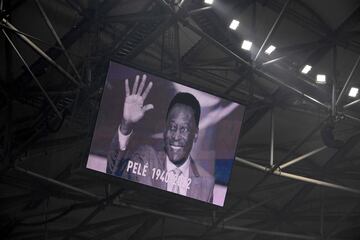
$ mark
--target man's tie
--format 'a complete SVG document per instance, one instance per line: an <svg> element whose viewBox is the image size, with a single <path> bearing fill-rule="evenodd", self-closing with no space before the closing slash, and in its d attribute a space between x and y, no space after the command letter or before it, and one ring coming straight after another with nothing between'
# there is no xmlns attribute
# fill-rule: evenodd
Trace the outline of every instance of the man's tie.
<svg viewBox="0 0 360 240"><path fill-rule="evenodd" d="M173 185L172 188L172 192L177 193L179 194L180 192L180 190L178 182L179 178L182 173L182 171L180 169L176 168L173 170L172 171L174 175L176 180Z"/></svg>

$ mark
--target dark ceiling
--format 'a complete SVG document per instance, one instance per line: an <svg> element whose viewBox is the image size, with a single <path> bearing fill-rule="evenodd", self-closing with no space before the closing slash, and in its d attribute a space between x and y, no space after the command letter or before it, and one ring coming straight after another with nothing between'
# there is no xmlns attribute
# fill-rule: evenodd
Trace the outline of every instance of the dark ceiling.
<svg viewBox="0 0 360 240"><path fill-rule="evenodd" d="M360 87L360 2L355 0L339 1L279 0L215 0L211 7L200 0L60 0L49 1L1 0L0 67L0 151L1 163L0 218L2 239L274 239L360 239L360 101L347 95L351 86ZM110 180L86 171L82 164L86 156L94 125L108 65L109 59L143 69L241 103L247 106L234 168L224 208L217 208L131 185ZM315 83L317 73L326 74L328 82L322 86ZM252 51L241 50L241 43L245 39L253 41ZM241 22L237 31L229 30L228 25L234 17ZM306 75L299 73L304 64L312 65L312 71ZM263 52L270 44L278 47L270 56ZM295 159L301 161L287 166L283 164Z"/></svg>

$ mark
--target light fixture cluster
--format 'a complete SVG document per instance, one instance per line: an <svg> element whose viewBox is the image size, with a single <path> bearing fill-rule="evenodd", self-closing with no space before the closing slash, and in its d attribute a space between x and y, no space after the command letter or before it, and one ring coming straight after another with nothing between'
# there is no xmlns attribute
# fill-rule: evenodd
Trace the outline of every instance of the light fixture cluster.
<svg viewBox="0 0 360 240"><path fill-rule="evenodd" d="M326 75L324 74L317 74L316 79L316 83L321 85L326 84ZM234 19L229 23L229 28L234 31L236 31L240 24L240 20ZM252 42L248 40L243 40L241 47L241 48L245 50L250 51L252 46ZM359 88L353 87L351 87L350 92L349 90L348 96L353 97L357 97L357 96L359 92ZM301 72L303 74L307 74L311 71L312 67L311 65L306 64L306 65L302 67ZM275 51L276 47L272 45L271 45L263 52L268 55ZM214 3L214 0L204 0L205 5L206 4L211 5Z"/></svg>
<svg viewBox="0 0 360 240"><path fill-rule="evenodd" d="M245 50L250 51L253 43L251 41L247 40L243 40L241 47L241 48ZM229 27L230 29L234 31L236 31L240 24L240 21L236 19L234 19L230 22ZM265 50L265 54L270 55L276 48L275 46L271 45Z"/></svg>
<svg viewBox="0 0 360 240"><path fill-rule="evenodd" d="M235 31L237 30L240 24L240 21L236 19L232 19L228 27L232 30ZM250 51L253 43L251 41L247 40L243 40L241 47L241 48L245 50ZM265 50L265 54L270 55L276 48L275 46L271 45ZM214 0L204 0L204 4L205 3L210 5L214 3Z"/></svg>
<svg viewBox="0 0 360 240"><path fill-rule="evenodd" d="M326 75L324 74L317 74L316 77L316 83L319 84L326 84ZM351 87L351 88L348 93L348 96L351 97L357 97L358 93L359 93L359 89L356 87ZM312 67L311 65L305 64L307 65L303 66L301 70L300 70L302 74L307 74L311 71Z"/></svg>
<svg viewBox="0 0 360 240"><path fill-rule="evenodd" d="M234 31L236 31L240 24L240 21L236 19L233 19L230 23L229 28ZM252 44L252 42L248 40L243 40L241 47L243 49L248 51L251 50Z"/></svg>
<svg viewBox="0 0 360 240"><path fill-rule="evenodd" d="M316 83L321 84L326 84L326 75L324 74L317 74L316 79ZM301 73L306 75L307 74L312 70L312 66L307 64L306 65L302 67L301 72Z"/></svg>

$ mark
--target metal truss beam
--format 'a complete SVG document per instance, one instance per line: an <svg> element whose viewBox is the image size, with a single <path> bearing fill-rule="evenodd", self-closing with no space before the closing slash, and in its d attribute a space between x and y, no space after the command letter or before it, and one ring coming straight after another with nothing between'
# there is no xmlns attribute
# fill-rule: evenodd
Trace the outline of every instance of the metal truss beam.
<svg viewBox="0 0 360 240"><path fill-rule="evenodd" d="M74 235L78 232L78 230L82 228L84 225L88 223L94 218L102 211L105 206L104 206L101 204L100 204L87 216L77 225L66 234L62 239L63 240L68 240Z"/></svg>
<svg viewBox="0 0 360 240"><path fill-rule="evenodd" d="M39 0L37 0L35 1L46 23L48 27L52 33L58 44L61 48L63 50L64 54L68 61L77 78L78 81L81 81L81 77L75 66L75 65L72 60L64 46L61 40L52 24L43 7Z"/></svg>
<svg viewBox="0 0 360 240"><path fill-rule="evenodd" d="M320 19L320 25L314 24L314 21L309 20L306 16L294 10L289 10L286 15L288 19L300 25L305 27L311 31L322 37L329 37L329 32L331 35L331 29L327 24L323 25L324 21ZM342 47L350 50L360 54L360 49L357 45L352 43L348 41L344 41L339 33L346 29L346 26L350 27L352 25L357 22L357 14L360 10L360 6L347 18L343 22L335 32L337 37L332 37L336 44ZM266 6L271 9L278 12L281 8L281 5L276 1L272 0L266 2ZM312 11L311 12L316 15L319 20L319 15ZM264 0L256 0L259 2L264 2ZM310 6L306 8L311 9ZM302 5L306 3L303 2Z"/></svg>
<svg viewBox="0 0 360 240"><path fill-rule="evenodd" d="M339 26L336 31L337 32L342 32L353 29L354 27L358 26L358 25L360 21L360 6L358 3L358 7L352 12L350 16L345 19Z"/></svg>
<svg viewBox="0 0 360 240"><path fill-rule="evenodd" d="M190 222L210 227L214 225L212 223L205 220L199 220L192 218L171 213L169 213L159 210L148 208L126 203L118 201L114 198L113 206L125 207L128 208L128 207L142 211L161 216L163 216L175 219L182 221ZM249 232L261 234L265 235L283 237L287 237L296 239L315 240L318 238L316 237L292 233L275 231L261 230L252 228L235 226L236 225L221 225L220 228L230 230L245 232ZM55 181L52 179L47 178L40 175L31 173L31 175L49 182L50 183L56 182L55 184L65 188L85 195L97 200L101 200L102 198L98 196L86 191L69 185L61 182ZM20 171L28 174L30 172L22 170L24 169L17 168ZM115 193L110 196L117 196L118 192ZM105 198L106 202L112 202L108 200L110 199ZM80 226L84 228L84 225Z"/></svg>
<svg viewBox="0 0 360 240"><path fill-rule="evenodd" d="M141 222L145 218L149 216L148 214L140 213L141 214L136 214L128 216L123 217L119 217L107 220L86 224L77 229L73 237L74 237L78 234L92 231L102 229L107 229L102 233L95 235L92 239L103 239L112 235L118 234L122 231L131 227L135 226ZM41 228L41 230L30 230L26 231L16 232L10 235L11 238L20 238L31 237L35 238L37 236L42 237L44 232ZM73 233L73 229L72 228L68 229L64 229L60 230L54 229L47 229L47 235L48 239L58 238L65 236L70 233ZM116 227L116 231L114 230Z"/></svg>
<svg viewBox="0 0 360 240"><path fill-rule="evenodd" d="M234 66L217 66L209 65L205 66L201 65L189 65L191 66L187 66L184 68L191 70L197 70L214 71L234 71L238 69L238 67Z"/></svg>
<svg viewBox="0 0 360 240"><path fill-rule="evenodd" d="M102 21L106 23L133 22L145 21L160 20L166 19L170 17L170 14L156 14L155 17L153 12L147 13L141 12L139 13L135 13L119 15L109 16L105 17Z"/></svg>
<svg viewBox="0 0 360 240"><path fill-rule="evenodd" d="M236 160L237 161L251 167L267 172L271 172L272 174L288 178L305 182L310 183L321 186L326 187L332 188L357 194L360 194L360 190L349 187L344 186L337 184L327 182L320 180L315 179L284 172L280 169L277 169L274 171L270 168L260 165L244 159L237 157Z"/></svg>
<svg viewBox="0 0 360 240"><path fill-rule="evenodd" d="M79 193L92 199L99 200L101 199L96 195L89 192L62 182L51 178L46 177L31 171L25 169L20 167L15 167L15 170L35 178L40 179L47 182L60 187L67 189L69 189L75 192Z"/></svg>
<svg viewBox="0 0 360 240"><path fill-rule="evenodd" d="M54 111L60 119L62 119L62 115L52 100L49 96L44 88L41 84L40 82L31 70L29 66L18 50L13 42L8 35L3 29L2 31L5 36L7 40L11 45L14 50L28 71L35 82L38 86L45 97Z"/></svg>
<svg viewBox="0 0 360 240"><path fill-rule="evenodd" d="M316 40L314 41L291 45L290 46L280 47L276 49L277 53L281 55L286 55L292 53L296 53L300 51L307 51L311 50L316 49L325 45L329 43L328 42L324 40Z"/></svg>
<svg viewBox="0 0 360 240"><path fill-rule="evenodd" d="M268 106L264 105L264 106L258 109L253 113L249 116L245 116L244 122L241 131L240 136L241 138L245 136L263 117L268 113L271 108L272 107ZM251 112L251 107L250 110ZM247 114L249 114L248 112Z"/></svg>
<svg viewBox="0 0 360 240"><path fill-rule="evenodd" d="M352 214L359 208L360 204L358 201L348 212L347 212L342 215L335 224L335 225L328 234L327 234L325 239L332 239L332 236L336 235L337 231L338 232L340 231L338 230L341 224L342 223Z"/></svg>
<svg viewBox="0 0 360 240"><path fill-rule="evenodd" d="M161 34L163 32L170 27L176 23L176 17L170 17L172 18L165 19L160 26L157 27L156 30L151 33L146 39L142 41L140 45L135 48L130 54L126 56L126 60L130 60L134 58L139 54L149 45L158 38Z"/></svg>
<svg viewBox="0 0 360 240"><path fill-rule="evenodd" d="M275 137L275 118L274 107L271 111L270 118L271 125L270 126L270 166L273 167L274 163L274 155Z"/></svg>
<svg viewBox="0 0 360 240"><path fill-rule="evenodd" d="M251 76L253 74L251 68L248 68L243 71L245 72L242 72L236 81L229 86L227 88L224 92L225 95L227 95L234 90L245 80Z"/></svg>
<svg viewBox="0 0 360 240"><path fill-rule="evenodd" d="M160 210L157 210L139 206L133 204L129 204L121 202L115 202L113 205L123 207L128 207L132 208L157 215L163 216L175 219L182 221L189 222L209 227L217 227L221 229L237 231L254 233L271 236L284 237L298 239L313 240L317 240L318 238L314 236L309 236L300 234L296 234L285 232L276 231L262 230L253 228L245 227L241 227L233 225L228 225L226 224L217 226L213 226L213 224L207 221L194 219L179 215L165 212ZM203 239L203 237L199 237L196 239Z"/></svg>
<svg viewBox="0 0 360 240"><path fill-rule="evenodd" d="M322 122L308 134L307 133L306 137L290 150L288 154L279 162L275 164L272 168L269 168L269 171L266 171L266 174L249 189L244 195L245 197L248 196L256 190L275 170L290 156L301 146L302 146L305 141L311 137L314 133L318 131L318 129L322 126L324 122ZM234 210L236 206L240 204L244 199L245 198L239 198L223 215L223 216L216 220L207 230L202 236L203 238L207 236L210 232L212 230L218 226L226 216ZM291 176L295 178L297 177L295 176Z"/></svg>
<svg viewBox="0 0 360 240"><path fill-rule="evenodd" d="M321 27L324 31L325 32L330 32L332 30L331 26L329 26L320 14L319 14L315 11L306 3L302 0L297 0L296 3L297 4L304 8L310 13L314 16L320 25L317 26Z"/></svg>
<svg viewBox="0 0 360 240"><path fill-rule="evenodd" d="M266 204L274 200L279 198L279 194L277 197L264 200L264 201L257 203L250 207L242 210L231 215L227 217L222 221L227 222L231 220L240 216L241 215L253 210Z"/></svg>
<svg viewBox="0 0 360 240"><path fill-rule="evenodd" d="M144 221L140 227L127 239L130 240L141 240L145 238L146 237L146 233L150 231L159 221L161 218L158 216L148 216Z"/></svg>
<svg viewBox="0 0 360 240"><path fill-rule="evenodd" d="M28 38L26 36L19 34L17 35L35 51L41 56L49 63L52 65L61 73L67 78L75 84L78 85L80 84L65 70L59 65L49 56L44 52L35 44ZM4 19L3 19L2 23L6 25L8 27L16 32L19 32L17 28L15 27L9 22Z"/></svg>
<svg viewBox="0 0 360 240"><path fill-rule="evenodd" d="M86 32L88 31L93 24L95 20L90 16L85 17L78 23L68 32L62 36L61 41L65 49L67 49L72 45ZM39 76L45 73L45 68L50 64L44 59L46 58L41 57L33 63L30 67L33 72L35 76ZM100 4L99 10L100 14L104 14L113 8L114 5L118 4L122 1L106 1ZM59 57L63 52L59 49L57 44L45 51L45 54L49 56L51 59L55 59ZM23 82L27 82L29 77L27 72L23 72L14 82L16 83Z"/></svg>

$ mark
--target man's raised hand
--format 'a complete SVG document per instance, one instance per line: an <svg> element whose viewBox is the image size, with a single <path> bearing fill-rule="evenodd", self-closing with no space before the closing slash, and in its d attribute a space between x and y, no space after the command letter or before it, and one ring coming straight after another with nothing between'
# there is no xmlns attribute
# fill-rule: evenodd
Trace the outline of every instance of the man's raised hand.
<svg viewBox="0 0 360 240"><path fill-rule="evenodd" d="M144 74L141 81L140 86L139 84L140 76L138 75L136 76L134 85L130 93L129 81L127 78L125 81L125 90L126 96L124 106L122 123L120 129L122 133L126 135L130 133L132 129L132 125L136 123L142 119L146 111L150 110L155 107L151 104L144 105L144 102L151 89L153 85L151 81L146 87L144 91L144 89L146 82L146 75Z"/></svg>

